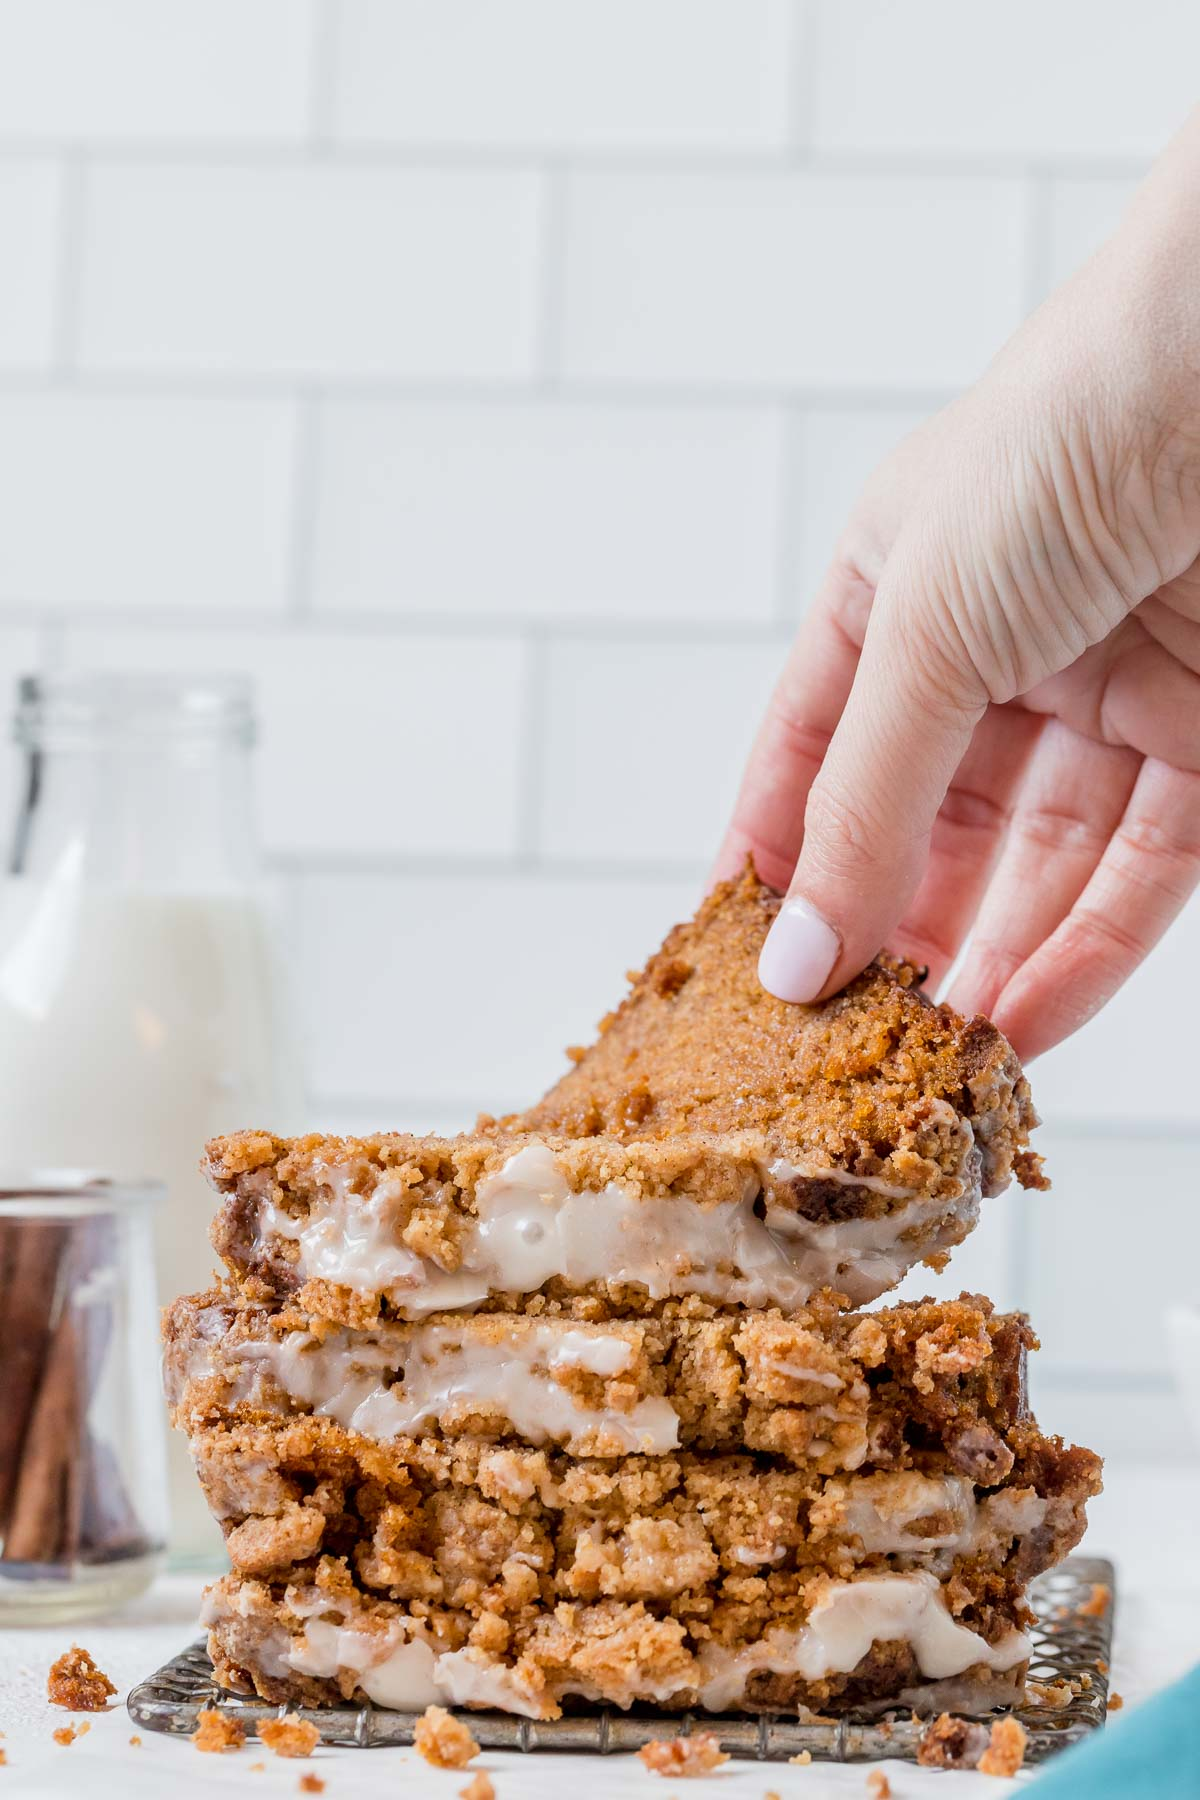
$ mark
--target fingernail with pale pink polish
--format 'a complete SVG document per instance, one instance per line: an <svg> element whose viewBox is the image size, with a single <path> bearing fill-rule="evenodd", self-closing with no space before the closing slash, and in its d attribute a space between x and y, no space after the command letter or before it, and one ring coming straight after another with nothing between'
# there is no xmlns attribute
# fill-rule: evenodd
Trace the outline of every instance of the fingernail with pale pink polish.
<svg viewBox="0 0 1200 1800"><path fill-rule="evenodd" d="M837 959L840 947L838 935L823 917L803 897L785 901L762 946L758 966L759 980L768 991L780 999L795 1003L812 1002L825 984Z"/></svg>

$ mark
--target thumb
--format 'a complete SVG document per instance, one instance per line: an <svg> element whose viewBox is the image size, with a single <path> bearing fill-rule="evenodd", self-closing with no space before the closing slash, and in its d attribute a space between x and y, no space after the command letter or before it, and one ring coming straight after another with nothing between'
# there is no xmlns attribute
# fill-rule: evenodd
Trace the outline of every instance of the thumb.
<svg viewBox="0 0 1200 1800"><path fill-rule="evenodd" d="M836 991L857 974L885 944L915 893L926 865L932 828L947 790L988 701L981 683L953 632L937 630L923 608L904 604L900 594L886 595L881 582L852 688L807 801L802 847L787 896L762 948L758 976L768 991L789 1002L812 1002Z"/></svg>

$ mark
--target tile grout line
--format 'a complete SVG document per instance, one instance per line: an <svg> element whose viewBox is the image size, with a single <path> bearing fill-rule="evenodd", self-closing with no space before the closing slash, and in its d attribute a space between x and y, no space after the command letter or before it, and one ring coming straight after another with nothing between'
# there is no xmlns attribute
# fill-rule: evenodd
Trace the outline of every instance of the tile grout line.
<svg viewBox="0 0 1200 1800"><path fill-rule="evenodd" d="M634 883L680 882L686 885L703 875L706 866L702 860L658 861L556 856L538 858L535 870L515 853L376 851L356 853L349 851L317 852L309 850L294 852L276 850L267 856L270 867L280 873L296 873L311 879L367 879L386 878L444 880L475 878L508 882L527 879L534 874L541 880L577 881L585 883L624 881Z"/></svg>
<svg viewBox="0 0 1200 1800"><path fill-rule="evenodd" d="M715 176L799 173L797 158L803 156L803 172L840 179L1022 179L1041 171L1066 179L1105 181L1143 178L1155 157L1113 156L1089 152L1076 157L1032 152L980 152L971 154L926 150L813 150L802 144L734 150L713 144L682 145L668 150L638 143L600 151L569 143L394 142L320 136L315 132L316 112L328 104L321 87L330 85L330 71L314 72L310 86L309 135L270 142L248 139L92 139L84 145L48 134L0 138L0 163L61 156L67 148L82 148L91 161L130 167L207 164L211 167L306 167L329 156L345 168L483 172L495 169L536 173L550 160L573 170L625 176L630 174Z"/></svg>
<svg viewBox="0 0 1200 1800"><path fill-rule="evenodd" d="M194 369L106 368L84 366L72 372L72 385L91 396L245 399L288 398L302 382L324 397L376 408L424 404L464 409L477 405L516 409L534 402L561 408L607 406L623 411L639 409L734 411L768 411L780 403L820 406L831 411L903 411L924 407L934 411L961 393L961 385L880 388L822 387L806 383L669 381L657 383L640 378L571 378L541 390L527 378L491 381L469 376L457 379L381 374L313 375L298 367L279 374L208 372ZM55 369L0 369L0 394L52 393L59 383Z"/></svg>
<svg viewBox="0 0 1200 1800"><path fill-rule="evenodd" d="M70 610L63 616L71 628L139 632L151 637L161 633L196 632L285 638L297 625L314 635L371 639L455 641L471 638L494 644L538 633L549 643L627 644L705 649L733 645L786 647L791 633L770 617L750 621L606 620L599 616L574 621L527 615L362 613L330 609L317 613L300 610L173 609L104 608ZM0 606L0 626L10 628L38 624L46 615L34 605Z"/></svg>

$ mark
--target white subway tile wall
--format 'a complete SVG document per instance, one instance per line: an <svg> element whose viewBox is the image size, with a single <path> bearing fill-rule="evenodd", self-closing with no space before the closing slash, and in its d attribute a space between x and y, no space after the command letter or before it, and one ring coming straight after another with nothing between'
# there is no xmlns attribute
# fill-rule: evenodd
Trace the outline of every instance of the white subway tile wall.
<svg viewBox="0 0 1200 1800"><path fill-rule="evenodd" d="M597 858L616 865L669 863L688 868L715 853L735 797L740 770L787 648L785 635L757 644L725 642L691 644L574 640L549 646L545 655L539 839L548 857L587 863Z"/></svg>
<svg viewBox="0 0 1200 1800"><path fill-rule="evenodd" d="M782 409L765 407L453 401L433 403L334 400L322 412L314 555L314 607L321 612L543 620L549 623L662 621L682 628L712 621L735 627L774 617Z"/></svg>
<svg viewBox="0 0 1200 1800"><path fill-rule="evenodd" d="M827 390L859 385L884 391L969 382L1020 320L1026 284L1024 256L1028 194L1017 178L746 169L662 173L625 168L577 173L567 179L562 339L563 377L588 382Z"/></svg>
<svg viewBox="0 0 1200 1800"><path fill-rule="evenodd" d="M0 0L0 137L147 145L298 142L309 136L316 0L256 0L251 8L236 0L108 0Z"/></svg>
<svg viewBox="0 0 1200 1800"><path fill-rule="evenodd" d="M263 841L291 903L313 1124L454 1129L539 1091L621 991L622 976L697 899L766 696L862 480L895 443L970 381L1030 308L1102 241L1193 97L1200 14L1165 0L955 5L952 0L512 0L172 0L0 0L0 681L37 666L248 669L259 681ZM1035 1311L1045 1344L1035 1388L1053 1421L1130 1454L1180 1455L1159 1316L1196 1264L1198 1107L1186 1015L1200 965L1200 912L1193 906L1119 1001L1034 1071L1056 1189L997 1199L945 1273L910 1276L907 1293L980 1288ZM14 765L0 755L0 805L12 814Z"/></svg>
<svg viewBox="0 0 1200 1800"><path fill-rule="evenodd" d="M198 615L286 614L299 411L295 399L150 392L95 392L64 386L5 394L0 402L0 605L65 615L120 609L153 616L190 611Z"/></svg>
<svg viewBox="0 0 1200 1800"><path fill-rule="evenodd" d="M17 157L0 161L0 263L5 273L0 285L0 371L46 369L54 359L60 299L60 243L64 182L62 169L50 159Z"/></svg>
<svg viewBox="0 0 1200 1800"><path fill-rule="evenodd" d="M538 303L537 257L543 181L535 171L353 168L315 162L244 166L226 162L98 163L87 175L81 250L79 360L83 369L250 376L391 377L517 381L533 373Z"/></svg>
<svg viewBox="0 0 1200 1800"><path fill-rule="evenodd" d="M560 0L507 0L501 8L486 0L349 0L344 4L332 108L332 133L337 142L545 150L783 150L788 143L795 11L788 0L609 0L607 4L562 4Z"/></svg>

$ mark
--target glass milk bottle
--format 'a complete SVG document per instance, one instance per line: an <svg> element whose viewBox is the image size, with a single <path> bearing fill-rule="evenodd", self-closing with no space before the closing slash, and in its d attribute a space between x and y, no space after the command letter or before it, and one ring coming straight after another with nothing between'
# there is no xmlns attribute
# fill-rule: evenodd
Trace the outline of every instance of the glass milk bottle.
<svg viewBox="0 0 1200 1800"><path fill-rule="evenodd" d="M155 1222L155 1259L160 1301L209 1286L216 1259L206 1236L214 1201L197 1168L208 1137L255 1124L286 1130L293 1107L268 918L261 893L251 803L252 691L245 680L100 674L24 678L20 685L16 732L24 757L24 780L8 874L0 900L0 1159L9 1169L67 1167L163 1181L168 1197ZM171 1545L176 1551L217 1552L221 1548L178 1433L171 1434Z"/></svg>

